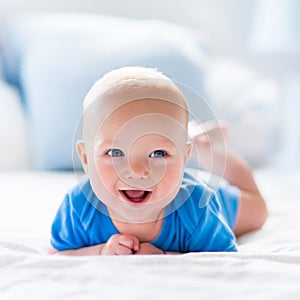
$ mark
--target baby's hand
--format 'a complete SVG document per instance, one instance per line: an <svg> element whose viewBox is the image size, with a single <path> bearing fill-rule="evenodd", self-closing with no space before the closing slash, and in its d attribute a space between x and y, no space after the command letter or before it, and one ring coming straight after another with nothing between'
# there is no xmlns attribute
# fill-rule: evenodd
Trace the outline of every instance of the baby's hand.
<svg viewBox="0 0 300 300"><path fill-rule="evenodd" d="M166 254L162 250L149 243L141 243L138 251L135 252L135 254Z"/></svg>
<svg viewBox="0 0 300 300"><path fill-rule="evenodd" d="M107 242L103 246L101 249L100 254L103 255L130 255L132 254L140 249L139 240L135 237L131 235L123 234L116 234L111 236Z"/></svg>

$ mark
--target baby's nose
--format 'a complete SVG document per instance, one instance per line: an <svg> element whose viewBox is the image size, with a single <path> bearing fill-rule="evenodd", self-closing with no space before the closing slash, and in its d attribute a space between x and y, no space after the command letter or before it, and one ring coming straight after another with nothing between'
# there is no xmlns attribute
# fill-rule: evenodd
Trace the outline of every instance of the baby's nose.
<svg viewBox="0 0 300 300"><path fill-rule="evenodd" d="M149 160L147 160L142 158L138 159L136 158L132 158L129 160L129 164L131 171L135 177L139 177L139 178L143 177L147 177L149 176L151 172L151 168L149 164Z"/></svg>

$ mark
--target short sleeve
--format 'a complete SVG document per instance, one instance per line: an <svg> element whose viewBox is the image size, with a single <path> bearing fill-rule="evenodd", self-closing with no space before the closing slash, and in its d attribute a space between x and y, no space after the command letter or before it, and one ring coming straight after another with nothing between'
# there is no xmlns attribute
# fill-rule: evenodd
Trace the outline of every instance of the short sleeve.
<svg viewBox="0 0 300 300"><path fill-rule="evenodd" d="M201 209L201 216L198 224L191 235L188 243L188 247L187 251L203 251L216 252L220 251L233 252L237 251L237 247L235 235L227 223L222 216L220 211L217 211L213 208L217 206L212 203L218 200L214 198L207 207Z"/></svg>
<svg viewBox="0 0 300 300"><path fill-rule="evenodd" d="M52 224L51 231L51 238L50 243L55 249L60 251L64 250L80 248L88 244L87 236L81 223L77 213L72 204L70 195L68 193L63 200L59 208Z"/></svg>
<svg viewBox="0 0 300 300"><path fill-rule="evenodd" d="M222 180L217 190L213 189L203 181L190 176L186 175L182 186L180 192L181 197L176 198L187 199L182 206L177 209L177 214L185 230L180 236L185 236L184 246L182 248L183 252L220 251L237 251L237 247L236 238L233 231L233 227L236 220L239 202L239 190Z"/></svg>

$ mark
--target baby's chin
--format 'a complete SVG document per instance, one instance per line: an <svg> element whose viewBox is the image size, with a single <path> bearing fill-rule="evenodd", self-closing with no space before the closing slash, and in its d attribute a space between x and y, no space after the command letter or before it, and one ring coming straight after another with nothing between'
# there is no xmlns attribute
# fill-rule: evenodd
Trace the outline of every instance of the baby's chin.
<svg viewBox="0 0 300 300"><path fill-rule="evenodd" d="M118 206L115 205L111 206L107 205L108 211L111 218L117 221L127 223L145 223L157 221L164 218L165 209L168 203L159 203L162 201L150 201L143 204L129 203L123 199L122 202L118 203Z"/></svg>

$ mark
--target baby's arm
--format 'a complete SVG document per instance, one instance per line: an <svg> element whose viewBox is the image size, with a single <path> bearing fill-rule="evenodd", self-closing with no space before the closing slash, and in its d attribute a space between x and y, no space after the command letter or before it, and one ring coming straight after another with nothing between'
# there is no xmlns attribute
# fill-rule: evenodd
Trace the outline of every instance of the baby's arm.
<svg viewBox="0 0 300 300"><path fill-rule="evenodd" d="M220 130L226 130L220 127L213 130L210 130L206 136L204 134L193 137L193 142L196 147L197 154L200 159L201 167L208 171L224 177L230 184L239 188L240 192L240 202L238 215L234 230L236 235L240 235L251 231L260 229L266 220L267 214L267 209L263 198L258 189L253 177L252 172L248 164L236 153L227 147L225 145L225 154L221 146L220 148L215 142L216 136L220 137ZM210 139L212 143L208 143Z"/></svg>
<svg viewBox="0 0 300 300"><path fill-rule="evenodd" d="M164 251L156 247L150 243L141 243L140 245L140 249L134 253L140 255L146 254L150 255L151 254L167 254Z"/></svg>
<svg viewBox="0 0 300 300"><path fill-rule="evenodd" d="M49 247L48 254L53 255L79 256L102 255L129 255L134 254L139 255L148 254L146 255L155 254L180 254L176 252L166 252L154 246L150 243L139 243L138 239L133 236L122 234L116 234L109 239L107 243L103 244L75 249L60 251L57 250L52 247Z"/></svg>
<svg viewBox="0 0 300 300"><path fill-rule="evenodd" d="M48 253L51 254L61 255L74 256L101 255L129 255L135 252L140 250L139 241L137 238L131 235L121 234L116 234L111 236L107 243L86 247L61 251L56 250L50 246Z"/></svg>
<svg viewBox="0 0 300 300"><path fill-rule="evenodd" d="M48 254L52 255L56 255L75 256L85 256L96 255L100 255L101 249L103 245L103 244L99 245L98 245L80 248L78 249L74 249L59 251L50 246L48 250Z"/></svg>

